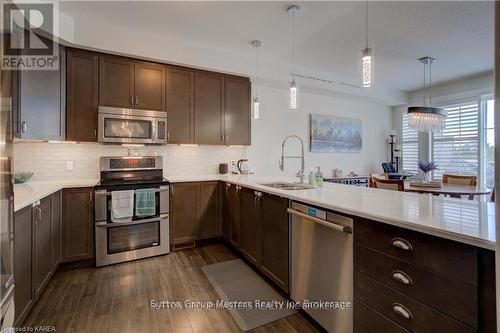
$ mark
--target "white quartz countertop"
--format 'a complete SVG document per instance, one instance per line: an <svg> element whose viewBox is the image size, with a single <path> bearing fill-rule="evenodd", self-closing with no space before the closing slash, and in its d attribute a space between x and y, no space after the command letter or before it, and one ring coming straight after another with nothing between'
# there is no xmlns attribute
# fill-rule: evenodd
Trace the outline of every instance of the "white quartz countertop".
<svg viewBox="0 0 500 333"><path fill-rule="evenodd" d="M23 184L14 184L14 211L17 211L43 198L64 188L83 187L93 187L100 181L97 179L84 179L80 180L70 180L50 181L30 182Z"/></svg>
<svg viewBox="0 0 500 333"><path fill-rule="evenodd" d="M303 190L283 190L265 186L260 183L285 180L261 176L249 175L212 175L174 176L168 175L166 178L173 183L183 182L221 180L273 194L319 207L406 228L488 249L495 250L495 208L493 203L473 200L446 198L423 194L393 191L338 184L325 183L322 188ZM63 188L94 186L99 181L95 179L88 180L35 182L14 186L15 203L15 211L27 206L34 202Z"/></svg>
<svg viewBox="0 0 500 333"><path fill-rule="evenodd" d="M283 190L265 186L260 183L277 181L281 179L250 175L222 175L202 177L168 177L171 182L184 182L216 179L251 188L320 207L385 223L406 228L492 250L495 250L495 210L494 203L473 200L439 197L427 194L422 194L361 187L340 184L324 183L322 188L303 190Z"/></svg>

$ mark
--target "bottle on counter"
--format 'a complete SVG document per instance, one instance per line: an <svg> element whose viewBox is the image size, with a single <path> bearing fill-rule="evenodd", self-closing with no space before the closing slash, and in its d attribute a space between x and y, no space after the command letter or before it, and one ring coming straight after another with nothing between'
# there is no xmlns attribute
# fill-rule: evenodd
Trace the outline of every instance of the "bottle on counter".
<svg viewBox="0 0 500 333"><path fill-rule="evenodd" d="M324 177L323 179L323 174L320 169L320 166L317 167L317 172L315 174L316 181L316 185L319 187L322 187L323 185Z"/></svg>
<svg viewBox="0 0 500 333"><path fill-rule="evenodd" d="M309 184L309 185L314 186L316 186L316 179L315 175L313 171L310 171L308 178Z"/></svg>

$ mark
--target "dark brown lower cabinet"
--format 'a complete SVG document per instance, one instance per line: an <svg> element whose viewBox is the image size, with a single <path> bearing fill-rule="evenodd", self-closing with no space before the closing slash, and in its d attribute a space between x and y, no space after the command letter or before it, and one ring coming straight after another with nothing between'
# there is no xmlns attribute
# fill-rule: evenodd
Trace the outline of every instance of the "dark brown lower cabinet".
<svg viewBox="0 0 500 333"><path fill-rule="evenodd" d="M69 189L64 189L62 193L62 200L63 204L62 211L62 243L61 262L65 263L70 262L90 259L94 259L94 220L93 197L93 188L71 188Z"/></svg>
<svg viewBox="0 0 500 333"><path fill-rule="evenodd" d="M51 197L49 196L41 199L40 204L33 207L33 224L32 228L33 232L33 258L34 268L33 272L34 278L34 289L35 301L38 300L45 286L48 282L53 272L52 259L52 248Z"/></svg>
<svg viewBox="0 0 500 333"><path fill-rule="evenodd" d="M260 263L261 241L261 237L262 233L261 228L262 217L261 212L261 200L262 193L248 188L243 188L241 191L241 229L239 247L243 254L246 255L249 260L256 264Z"/></svg>
<svg viewBox="0 0 500 333"><path fill-rule="evenodd" d="M228 209L227 213L229 222L229 240L232 245L238 248L240 244L241 226L241 217L242 213L241 206L241 186L237 185L232 185L228 191Z"/></svg>
<svg viewBox="0 0 500 333"><path fill-rule="evenodd" d="M221 213L220 208L220 188L217 180L208 182L191 182L170 184L170 212L171 234L171 244L175 245L220 236L220 230Z"/></svg>
<svg viewBox="0 0 500 333"><path fill-rule="evenodd" d="M52 253L52 271L55 272L61 260L61 238L62 216L62 191L59 191L51 195L51 219Z"/></svg>
<svg viewBox="0 0 500 333"><path fill-rule="evenodd" d="M235 185L225 182L220 182L221 200L221 205L222 209L221 214L221 233L223 237L226 241L229 241L230 228L229 203L230 191L230 187Z"/></svg>
<svg viewBox="0 0 500 333"><path fill-rule="evenodd" d="M35 203L16 212L14 216L14 238L15 292L15 322L18 327L27 315L34 304L40 297L51 278L57 269L60 259L61 205L61 190L42 199Z"/></svg>
<svg viewBox="0 0 500 333"><path fill-rule="evenodd" d="M288 293L289 287L289 229L287 207L288 209L288 199L265 193L263 193L261 200L262 219L261 248L261 259L260 266L264 273L268 276L284 291Z"/></svg>
<svg viewBox="0 0 500 333"><path fill-rule="evenodd" d="M355 218L354 229L354 332L395 331L428 332L496 332L494 272L495 268L494 252L457 242L361 218Z"/></svg>
<svg viewBox="0 0 500 333"><path fill-rule="evenodd" d="M15 288L14 303L15 301L15 321L17 327L22 322L32 308L34 301L34 296L32 280L33 275L32 258L32 207L28 206L16 212L14 216L14 266Z"/></svg>
<svg viewBox="0 0 500 333"><path fill-rule="evenodd" d="M225 238L235 249L241 253L280 288L287 293L289 292L289 232L287 208L288 204L288 199L254 190L229 183L222 183L223 195L223 230L227 229L229 236Z"/></svg>

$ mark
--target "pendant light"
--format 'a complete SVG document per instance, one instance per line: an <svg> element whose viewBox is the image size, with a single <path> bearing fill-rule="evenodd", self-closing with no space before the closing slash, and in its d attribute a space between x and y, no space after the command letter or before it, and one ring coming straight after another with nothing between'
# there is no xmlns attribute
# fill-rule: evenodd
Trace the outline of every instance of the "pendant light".
<svg viewBox="0 0 500 333"><path fill-rule="evenodd" d="M424 64L424 73L423 77L424 81L423 92L423 106L408 107L408 124L410 128L414 128L419 132L437 132L441 130L445 127L445 120L447 116L447 111L442 108L432 107L432 100L431 87L432 83L431 78L432 72L431 65L437 60L429 56L418 59L420 62ZM428 69L428 87L427 85L426 74Z"/></svg>
<svg viewBox="0 0 500 333"><path fill-rule="evenodd" d="M288 15L292 16L292 80L290 83L289 106L292 109L298 109L298 89L295 78L295 38L295 17L299 15L300 9L299 5L292 5L287 8Z"/></svg>
<svg viewBox="0 0 500 333"><path fill-rule="evenodd" d="M260 40L254 40L250 42L251 46L255 48L255 75L254 79L255 85L255 95L253 100L254 114L254 119L256 119L260 118L259 102L258 93L258 49L262 44Z"/></svg>
<svg viewBox="0 0 500 333"><path fill-rule="evenodd" d="M362 61L361 65L362 73L362 87L367 88L371 87L373 83L373 69L372 49L368 45L368 1L366 1L365 12L365 47L362 51Z"/></svg>

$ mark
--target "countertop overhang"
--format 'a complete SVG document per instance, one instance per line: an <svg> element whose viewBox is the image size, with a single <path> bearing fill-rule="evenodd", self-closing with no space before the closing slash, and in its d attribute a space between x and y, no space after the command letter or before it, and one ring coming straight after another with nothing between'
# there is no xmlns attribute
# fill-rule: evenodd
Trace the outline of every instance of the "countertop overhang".
<svg viewBox="0 0 500 333"><path fill-rule="evenodd" d="M282 190L262 185L262 183L285 179L281 179L252 175L198 175L194 176L166 176L171 183L202 181L222 181L246 187L331 210L409 229L495 251L495 207L494 203L482 201L439 197L433 195L401 192L379 189L359 187L348 185L325 183L323 187L319 188L303 190ZM95 179L86 180L33 182L14 186L15 212L46 196L64 188L93 186L99 181Z"/></svg>

